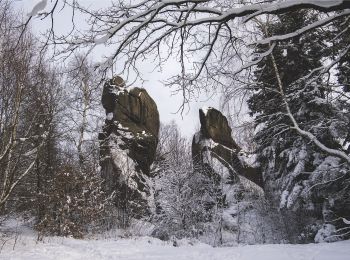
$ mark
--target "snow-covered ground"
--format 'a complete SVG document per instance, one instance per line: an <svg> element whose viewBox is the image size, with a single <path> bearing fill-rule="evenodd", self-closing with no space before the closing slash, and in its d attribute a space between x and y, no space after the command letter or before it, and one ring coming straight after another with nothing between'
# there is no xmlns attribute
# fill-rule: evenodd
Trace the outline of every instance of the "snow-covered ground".
<svg viewBox="0 0 350 260"><path fill-rule="evenodd" d="M0 254L0 259L17 259L34 260L43 259L47 260L52 259L59 259L66 260L75 259L92 260L105 259L132 260L146 259L155 260L189 260L193 259L204 260L275 260L350 260L350 241L346 241L331 243L300 245L274 244L276 245L250 245L231 247L215 248L205 244L198 243L192 244L187 241L181 241L177 247L173 247L173 242L164 242L157 239L148 237L128 238L120 238L107 236L96 239L79 240L70 238L52 237L44 238L41 242L36 241L36 237L32 230L20 228L20 233L17 237L12 235L9 240L1 242L2 246Z"/></svg>
<svg viewBox="0 0 350 260"><path fill-rule="evenodd" d="M174 247L171 243L163 242L154 238L144 237L131 239L103 240L79 240L67 238L48 238L41 242L36 242L34 238L21 237L13 250L13 241L8 241L0 253L0 259L23 259L27 260L36 259L60 259L64 260L75 259L102 259L135 260L147 259L162 260L188 260L192 259L205 260L226 260L288 260L350 260L350 241L327 244L289 245L252 245L222 248L214 248L205 244L185 245Z"/></svg>

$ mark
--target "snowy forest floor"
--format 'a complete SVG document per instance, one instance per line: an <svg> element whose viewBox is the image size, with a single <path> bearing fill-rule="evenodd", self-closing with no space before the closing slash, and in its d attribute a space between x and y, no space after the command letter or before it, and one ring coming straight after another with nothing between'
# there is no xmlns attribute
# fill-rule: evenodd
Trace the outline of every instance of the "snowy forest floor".
<svg viewBox="0 0 350 260"><path fill-rule="evenodd" d="M54 237L46 237L41 241L37 241L35 232L29 227L19 226L13 221L1 226L0 234L2 237L1 246L0 259L24 259L29 260L36 259L62 259L66 260L75 259L107 259L130 260L148 259L161 260L189 260L193 259L206 260L226 259L235 260L327 260L346 260L350 259L350 241L344 241L333 243L299 245L281 244L253 245L241 245L233 247L229 247L215 248L202 243L193 243L182 239L177 247L173 246L173 242L166 242L146 236L129 238L111 237L110 234L103 237L82 240L70 238ZM17 230L17 234L9 234L13 229Z"/></svg>

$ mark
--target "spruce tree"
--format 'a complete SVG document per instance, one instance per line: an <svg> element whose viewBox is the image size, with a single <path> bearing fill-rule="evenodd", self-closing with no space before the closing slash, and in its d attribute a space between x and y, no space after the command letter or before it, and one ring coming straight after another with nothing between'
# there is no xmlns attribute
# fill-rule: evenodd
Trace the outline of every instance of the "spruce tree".
<svg viewBox="0 0 350 260"><path fill-rule="evenodd" d="M317 29L305 34L277 43L271 55L267 56L257 67L254 75L255 79L254 91L248 101L248 106L255 117L256 131L255 140L257 144L258 161L263 174L266 194L280 209L285 218L289 239L293 242L301 242L313 239L319 229L322 229L322 225L335 219L335 214L332 208L330 199L343 189L348 189L337 182L329 180L341 178L348 169L347 165L340 159L324 152L314 145L312 141L299 135L294 129L283 99L287 102L291 113L298 123L301 129L311 132L317 139L330 148L340 149L335 128L342 126L347 119L342 115L338 105L333 102L329 82L326 78L320 76L311 81L309 77L315 69L321 67L330 54L326 44L327 40L325 34ZM278 16L277 19L259 25L259 29L265 37L293 32L317 20L317 14L304 11L297 11ZM260 53L266 52L270 45L259 45L256 51Z"/></svg>

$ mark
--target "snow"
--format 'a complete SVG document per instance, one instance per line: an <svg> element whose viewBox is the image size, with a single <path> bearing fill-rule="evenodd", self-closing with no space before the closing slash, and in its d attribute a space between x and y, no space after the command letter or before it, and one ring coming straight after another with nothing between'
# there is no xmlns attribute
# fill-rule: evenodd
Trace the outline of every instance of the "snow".
<svg viewBox="0 0 350 260"><path fill-rule="evenodd" d="M125 238L126 231L120 230L114 230L84 240L60 237L44 237L42 241L38 241L36 232L27 223L34 223L32 218L28 222L18 219L11 218L1 223L0 228L0 236L2 243L2 247L0 253L0 259L15 260L38 260L42 259L49 260L54 259L75 260L79 259L90 260L101 259L136 260L142 259L163 260L188 260L192 259L209 260L222 260L226 259L235 260L305 260L309 259L318 260L348 260L350 252L350 240L332 243L310 244L297 245L285 244L243 245L231 247L213 247L206 244L187 239L177 240L177 247L174 246L174 240L168 241L162 241L158 239L146 236L137 236Z"/></svg>
<svg viewBox="0 0 350 260"><path fill-rule="evenodd" d="M316 243L331 242L329 240L335 232L336 230L335 226L331 224L324 224L322 228L319 230L314 239Z"/></svg>
<svg viewBox="0 0 350 260"><path fill-rule="evenodd" d="M309 25L297 30L294 32L281 35L275 35L275 36L260 40L255 43L259 44L266 44L271 42L272 41L279 41L284 40L295 37L295 36L300 35L313 29L324 25L328 23L337 18L350 14L350 10L346 10L342 12L333 16L331 16L325 19L322 19ZM312 3L323 7L328 8L333 6L333 4L338 4L341 2L335 3L336 1L315 1L315 3ZM287 53L287 52L288 51L284 50L282 55L286 58ZM322 5L319 4L321 3Z"/></svg>
<svg viewBox="0 0 350 260"><path fill-rule="evenodd" d="M350 145L350 142L346 141L346 139L344 138L336 138L336 142L337 140L338 142L342 147L344 150L348 150Z"/></svg>
<svg viewBox="0 0 350 260"><path fill-rule="evenodd" d="M259 165L259 163L257 159L257 154L249 154L243 151L241 151L238 153L238 157L243 166L258 167Z"/></svg>
<svg viewBox="0 0 350 260"><path fill-rule="evenodd" d="M294 177L298 176L299 175L303 172L305 171L305 159L307 155L307 153L305 147L303 147L299 152L297 159L298 159L297 165L295 167L292 173L290 174ZM290 163L289 161L288 164Z"/></svg>
<svg viewBox="0 0 350 260"><path fill-rule="evenodd" d="M213 108L209 107L202 107L201 109L205 116L206 114L207 116L208 111Z"/></svg>
<svg viewBox="0 0 350 260"><path fill-rule="evenodd" d="M325 183L332 181L338 178L340 178L346 173L344 173L338 169L340 164L340 158L339 158L332 156L326 156L328 157L324 158L314 171L311 177L311 182L316 185L316 184Z"/></svg>
<svg viewBox="0 0 350 260"><path fill-rule="evenodd" d="M127 127L125 127L120 123L116 121L114 122L118 123L118 129L123 130L129 130L129 128ZM129 137L129 139L134 137L130 134L130 135L127 136L128 139ZM126 137L125 134L124 137Z"/></svg>
<svg viewBox="0 0 350 260"><path fill-rule="evenodd" d="M281 195L280 204L280 209L284 208L286 206L289 194L290 193L286 190L284 190Z"/></svg>
<svg viewBox="0 0 350 260"><path fill-rule="evenodd" d="M27 157L31 156L36 153L38 149L37 148L36 146L34 149L30 150L23 155L26 157Z"/></svg>
<svg viewBox="0 0 350 260"><path fill-rule="evenodd" d="M37 15L38 13L44 9L45 9L45 8L47 4L47 0L42 0L38 3L37 3L27 15L29 17Z"/></svg>
<svg viewBox="0 0 350 260"><path fill-rule="evenodd" d="M216 248L203 244L196 244L192 245L188 243L174 248L173 242L164 242L154 238L146 237L123 239L118 239L80 240L69 238L61 238L55 237L45 238L40 242L36 241L34 237L26 236L20 236L13 251L14 240L8 241L5 245L1 252L0 257L2 259L14 260L19 259L34 260L43 259L47 260L54 259L63 259L67 260L80 259L88 260L103 259L134 260L142 259L163 260L187 260L191 259L210 260L221 260L225 259L236 260L272 260L276 259L287 260L309 259L320 260L345 260L349 259L350 249L350 241L345 241L327 244L291 245L251 245L234 247Z"/></svg>
<svg viewBox="0 0 350 260"><path fill-rule="evenodd" d="M267 126L265 122L261 123L259 123L255 128L253 134L255 135L265 129Z"/></svg>
<svg viewBox="0 0 350 260"><path fill-rule="evenodd" d="M344 218L342 218L343 222L348 225L350 225L350 220L348 220Z"/></svg>
<svg viewBox="0 0 350 260"><path fill-rule="evenodd" d="M113 133L110 136L109 143L110 153L115 165L117 165L121 172L120 173L121 178L123 178L124 183L130 188L134 190L137 190L138 186L136 181L133 178L133 176L137 175L136 166L135 162L129 157L129 151L128 149L124 150L119 147L124 145L124 141L118 136ZM125 133L124 137L128 138L128 139L132 137L133 136L129 133Z"/></svg>
<svg viewBox="0 0 350 260"><path fill-rule="evenodd" d="M283 49L282 56L285 57L286 57L288 53L287 49Z"/></svg>
<svg viewBox="0 0 350 260"><path fill-rule="evenodd" d="M108 120L112 120L114 115L113 114L112 112L111 112L107 114L106 119Z"/></svg>
<svg viewBox="0 0 350 260"><path fill-rule="evenodd" d="M298 198L300 193L302 192L303 186L299 185L298 185L294 186L294 187L292 191L289 195L287 201L287 207L288 209L292 208Z"/></svg>
<svg viewBox="0 0 350 260"><path fill-rule="evenodd" d="M108 39L109 39L111 35L108 33L99 38L95 38L94 40L95 44L102 44L106 43Z"/></svg>

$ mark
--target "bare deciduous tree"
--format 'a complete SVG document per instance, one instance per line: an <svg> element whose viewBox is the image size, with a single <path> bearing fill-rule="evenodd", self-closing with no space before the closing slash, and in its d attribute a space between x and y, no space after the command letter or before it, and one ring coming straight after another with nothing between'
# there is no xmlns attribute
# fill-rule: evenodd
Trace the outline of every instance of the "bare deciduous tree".
<svg viewBox="0 0 350 260"><path fill-rule="evenodd" d="M48 69L42 70L46 61L42 56L33 54L37 51L37 46L31 33L27 32L21 35L21 30L18 29L19 22L16 20L9 1L0 2L0 8L1 18L0 23L1 39L0 54L1 58L0 91L0 135L1 139L0 146L0 164L1 184L0 206L3 208L18 185L31 173L36 166L42 150L47 142L49 135L52 129L51 120L56 112L53 100L49 100L54 94L54 88L52 88L52 92L48 91L47 86L56 82L51 78L53 74Z"/></svg>
<svg viewBox="0 0 350 260"><path fill-rule="evenodd" d="M100 65L101 70L105 70L118 60L124 61L124 65L118 70L127 73L134 69L138 74L137 63L141 60L156 57L156 66L162 67L170 57L174 57L179 61L181 74L170 78L167 83L183 93L184 103L191 99L194 89L203 90L212 88L225 87L226 92L236 91L240 85L249 90L250 80L250 71L264 59L270 56L277 43L305 35L316 28L323 28L350 15L350 3L346 1L272 1L265 2L253 1L234 1L204 0L142 1L132 4L125 1L120 1L103 10L90 11L77 1L59 0L52 2L52 8L46 7L46 1L42 1L42 5L35 6L30 14L34 15L38 14L46 8L48 12L40 13L46 17L53 17L59 5L69 6L89 18L89 29L82 33L73 26L73 30L68 35L60 36L50 33L49 38L51 43L56 47L62 46L58 52L62 54L69 54L78 48L85 47L91 52L95 47L102 44L115 46L113 54ZM280 35L259 35L255 30L257 18L265 20L267 15L274 16L302 9L307 9L319 12L318 19L312 23L297 30ZM334 60L315 69L299 80L314 82L330 72L348 52L350 48L348 44L342 45L338 43L341 48L337 49ZM349 162L349 155L339 150L332 150L301 129L295 120L293 125L299 134L312 140L320 149L337 156ZM267 51L263 53L254 53L254 45L269 44ZM336 40L340 36L336 36L331 40ZM346 33L346 28L341 34Z"/></svg>

